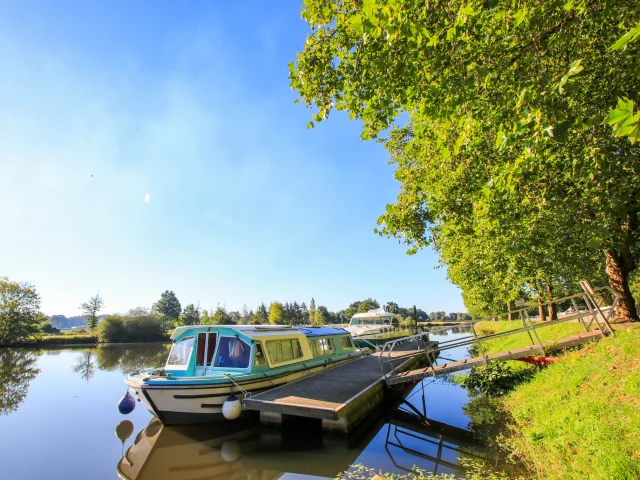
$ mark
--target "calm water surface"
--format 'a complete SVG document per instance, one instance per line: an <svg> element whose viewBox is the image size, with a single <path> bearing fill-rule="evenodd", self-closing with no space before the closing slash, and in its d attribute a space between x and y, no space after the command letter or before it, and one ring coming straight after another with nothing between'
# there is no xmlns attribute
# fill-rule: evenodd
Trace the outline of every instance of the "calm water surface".
<svg viewBox="0 0 640 480"><path fill-rule="evenodd" d="M141 404L128 416L121 415L116 408L117 400L126 392L123 375L144 366L162 366L168 351L168 345L147 344L78 349L14 350L0 349L0 455L2 478L21 479L113 479L118 477L136 479L262 479L333 478L356 463L391 472L407 472L415 467L440 473L458 473L458 457L484 453L467 438L470 419L462 410L469 401L466 390L445 379L430 380L418 385L405 396L406 400L432 420L432 429L423 425L409 406L400 405L392 416L383 417L358 436L347 439L331 435L315 438L285 435L277 429L234 423L184 428L163 428ZM447 358L462 358L468 353L461 349L455 353L447 352ZM446 339L462 334L449 329Z"/></svg>

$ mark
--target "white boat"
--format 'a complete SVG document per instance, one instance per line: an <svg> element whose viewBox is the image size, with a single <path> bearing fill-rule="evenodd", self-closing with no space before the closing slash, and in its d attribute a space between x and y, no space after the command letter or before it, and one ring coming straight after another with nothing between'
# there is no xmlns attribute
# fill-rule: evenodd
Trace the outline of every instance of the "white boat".
<svg viewBox="0 0 640 480"><path fill-rule="evenodd" d="M144 404L164 425L173 425L214 422L233 419L253 413L242 410L241 401L246 396L253 395L352 360L364 354L357 348L349 332L341 328L320 327L260 326L224 326L202 325L178 327L172 334L173 345L165 367L161 369L144 369L126 376L125 382L138 400Z"/></svg>
<svg viewBox="0 0 640 480"><path fill-rule="evenodd" d="M349 326L345 328L352 336L357 346L364 348L372 344L376 345L393 337L393 333L399 331L399 324L397 319L394 314L386 311L382 308L378 308L362 313L357 313L351 318Z"/></svg>

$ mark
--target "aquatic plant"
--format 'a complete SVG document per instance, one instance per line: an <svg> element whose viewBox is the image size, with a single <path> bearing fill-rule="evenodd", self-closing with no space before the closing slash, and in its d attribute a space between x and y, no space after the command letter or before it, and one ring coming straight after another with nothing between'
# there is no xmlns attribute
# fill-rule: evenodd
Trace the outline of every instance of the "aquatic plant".
<svg viewBox="0 0 640 480"><path fill-rule="evenodd" d="M461 382L465 388L479 390L482 394L490 396L500 396L512 390L518 385L532 378L536 371L535 367L529 367L516 370L512 369L510 365L504 362L492 362L485 366L473 367L470 373L463 378Z"/></svg>

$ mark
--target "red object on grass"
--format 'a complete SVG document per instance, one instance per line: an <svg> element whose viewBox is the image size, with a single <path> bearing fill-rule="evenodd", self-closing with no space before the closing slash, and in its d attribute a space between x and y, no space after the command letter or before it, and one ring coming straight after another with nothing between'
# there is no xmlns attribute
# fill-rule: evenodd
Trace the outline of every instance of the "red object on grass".
<svg viewBox="0 0 640 480"><path fill-rule="evenodd" d="M549 364L559 361L559 359L554 357L536 356L526 356L517 360L536 365L541 366L546 366Z"/></svg>

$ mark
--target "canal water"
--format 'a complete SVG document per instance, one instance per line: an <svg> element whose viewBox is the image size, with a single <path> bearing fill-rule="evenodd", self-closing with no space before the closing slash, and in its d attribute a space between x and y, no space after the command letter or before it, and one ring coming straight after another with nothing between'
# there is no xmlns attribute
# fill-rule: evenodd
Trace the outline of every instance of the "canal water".
<svg viewBox="0 0 640 480"><path fill-rule="evenodd" d="M301 479L334 478L358 464L387 472L406 473L417 468L430 472L460 474L460 459L488 455L469 432L471 418L465 413L471 403L467 391L447 378L424 381L405 394L406 404L397 404L386 414L349 439L332 435L310 438L299 432L291 434L253 424L227 424L180 428L164 428L141 404L128 416L121 415L115 405L126 391L122 376L141 367L164 365L169 345L141 344L93 348L65 348L36 350L0 349L0 456L2 479L112 479L116 478L193 480L200 479ZM432 335L432 340L449 339L466 334L450 328L440 336ZM466 349L447 353L447 358L464 359ZM423 421L426 413L430 426Z"/></svg>

